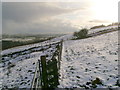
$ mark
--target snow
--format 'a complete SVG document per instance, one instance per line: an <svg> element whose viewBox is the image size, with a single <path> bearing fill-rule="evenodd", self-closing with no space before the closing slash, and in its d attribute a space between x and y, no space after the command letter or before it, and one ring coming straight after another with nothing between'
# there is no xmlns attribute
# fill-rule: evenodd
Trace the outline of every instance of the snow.
<svg viewBox="0 0 120 90"><path fill-rule="evenodd" d="M19 42L31 41L36 38L32 38L31 37L23 39L19 38L6 38L1 40L8 41L21 41Z"/></svg>
<svg viewBox="0 0 120 90"><path fill-rule="evenodd" d="M85 86L90 87L90 86L85 84L88 82L92 81L90 80L95 80L96 77L100 78L101 81L102 79L103 85L97 85L98 88L109 87L109 86L116 87L115 85L118 78L118 31L114 31L114 32L109 33L98 36L85 39L77 40L69 40L73 38L72 34L59 37L46 41L40 43L22 46L17 47L8 49L1 52L1 55L3 55L2 59L4 58L3 62L0 63L0 79L2 83L0 83L0 88L1 86L11 88L9 87L15 88L13 87L25 88L29 88L31 87L31 83L35 72L37 62L41 55L48 55L47 59L51 59L52 55L56 49L56 45L51 45L50 49L49 46L50 44L58 42L62 40L64 41L63 46L62 55L62 59L60 69L60 81L59 79L60 85L57 87L64 88L82 87L82 85L87 85ZM97 31L101 30L104 28L100 29L101 28L93 30L94 32ZM44 48L44 51L40 50ZM91 32L89 33L92 33L92 29Z"/></svg>
<svg viewBox="0 0 120 90"><path fill-rule="evenodd" d="M10 59L9 62L13 62L11 63L15 64L15 66L9 69L8 70L8 65L5 66L2 71L2 72L0 73L4 75L0 77L1 81L2 79L3 81L2 85L5 87L6 86L10 88L18 87L21 88L27 88L25 87L29 88L31 87L31 83L35 72L36 64L41 55L43 55L43 51L39 52L30 53L29 55L27 55L21 56L14 59ZM49 53L49 49L48 48L45 52L44 50L44 54L48 54L50 57L50 54L54 53L53 52ZM25 57L29 56L29 58L27 59L23 57L27 56ZM5 63L7 63L6 61Z"/></svg>
<svg viewBox="0 0 120 90"><path fill-rule="evenodd" d="M50 60L53 54L56 50L56 48L55 48L57 44L52 44L55 43L56 43L62 40L66 40L72 36L70 35L65 35L60 37L54 38L54 39L39 43L35 44L28 45L12 48L2 51L1 54L3 55L2 58L3 62L1 63L0 64L0 79L2 83L0 85L5 88L5 87L12 88L30 88L31 86L31 82L32 84L33 77L35 73L36 65L38 63L38 59L40 59L40 56L44 55L48 55L47 60ZM51 46L51 47L48 46L52 45ZM41 50L42 49L44 50Z"/></svg>
<svg viewBox="0 0 120 90"><path fill-rule="evenodd" d="M1 55L5 55L10 53L26 50L24 49L29 49L35 47L43 46L43 48L46 44L47 45L58 42L63 39L64 40L66 40L72 38L72 34L68 34L70 35L66 35L54 38L54 39L49 40L39 43L27 45L21 46L16 47L5 50L4 49L1 53Z"/></svg>
<svg viewBox="0 0 120 90"><path fill-rule="evenodd" d="M111 29L112 28L113 29L118 28L118 25L114 25L116 26L109 26L100 28L94 29L90 29L88 33L89 34L93 33L104 30Z"/></svg>
<svg viewBox="0 0 120 90"><path fill-rule="evenodd" d="M62 59L61 64L60 75L60 85L57 87L64 88L68 88L79 87L79 88L85 85L90 88L90 85L86 85L87 82L90 82L96 78L98 78L101 80L102 80L103 85L97 85L97 86L102 88L106 87L110 87L110 86L114 88L117 80L118 80L118 31L114 31L116 32L109 33L94 37L86 39L78 40L73 40L65 41L63 45Z"/></svg>

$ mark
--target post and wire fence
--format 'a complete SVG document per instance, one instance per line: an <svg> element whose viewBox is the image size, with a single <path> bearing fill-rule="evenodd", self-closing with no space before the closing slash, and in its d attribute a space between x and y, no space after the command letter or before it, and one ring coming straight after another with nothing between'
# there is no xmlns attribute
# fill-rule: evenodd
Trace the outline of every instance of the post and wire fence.
<svg viewBox="0 0 120 90"><path fill-rule="evenodd" d="M48 56L46 55L44 55L40 56L40 60L39 58L36 68L35 74L32 82L31 89L34 90L38 89L39 88L56 88L59 84L59 77L60 63L61 59L62 49L63 40L59 41L61 42L53 43L56 44L56 49L52 56L50 60L49 61L46 57Z"/></svg>

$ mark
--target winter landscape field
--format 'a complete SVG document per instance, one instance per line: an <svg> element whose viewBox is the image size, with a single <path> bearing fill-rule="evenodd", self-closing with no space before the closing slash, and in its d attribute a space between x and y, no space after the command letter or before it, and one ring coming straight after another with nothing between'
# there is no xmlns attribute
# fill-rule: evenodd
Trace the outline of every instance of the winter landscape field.
<svg viewBox="0 0 120 90"><path fill-rule="evenodd" d="M71 40L73 37L73 35L66 35L46 41L40 43L23 46L18 47L5 50L1 51L2 57L2 61L0 64L1 73L0 78L2 82L2 88L31 88L32 81L35 73L36 65L41 55L48 55L48 58L50 58L54 52L56 48L55 49L55 45L49 46L51 44L63 40L62 53L62 58L60 62L60 72L59 83L58 87L61 88L116 88L120 86L118 82L118 44L118 31L114 31L112 32L84 39L76 40ZM102 28L98 28L97 31L100 29ZM107 28L109 27L105 28L103 29L109 29Z"/></svg>
<svg viewBox="0 0 120 90"><path fill-rule="evenodd" d="M61 71L60 69L61 76L60 83L60 87L69 88L77 87L78 88L82 87L87 88L95 87L102 88L110 87L114 88L118 87L117 82L119 78L118 77L118 31L114 31L116 32L109 33L102 35L86 39L78 40L72 41L74 40L65 41L63 45L63 49L61 65ZM97 82L96 78L98 78L101 82L102 83L91 84L96 80Z"/></svg>
<svg viewBox="0 0 120 90"><path fill-rule="evenodd" d="M109 90L120 89L120 85L119 58L119 40L120 20L119 13L118 13L120 6L119 0L66 0L68 1L60 0L35 0L33 3L33 0L2 0L0 3L0 18L1 23L0 48L1 52L0 69L0 90L16 90L23 89L37 90L42 89L53 90L51 89L57 90L61 89L70 90L78 89L79 90L101 90L105 89Z"/></svg>

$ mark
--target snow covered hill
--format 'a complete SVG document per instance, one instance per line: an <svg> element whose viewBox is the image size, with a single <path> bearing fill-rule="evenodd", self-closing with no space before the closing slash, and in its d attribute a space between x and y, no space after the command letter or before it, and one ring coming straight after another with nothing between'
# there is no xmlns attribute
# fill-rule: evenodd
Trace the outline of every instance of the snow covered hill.
<svg viewBox="0 0 120 90"><path fill-rule="evenodd" d="M57 87L64 88L71 88L75 87L82 88L91 88L91 87L95 88L95 87L99 88L114 87L112 88L118 87L117 83L118 79L118 31L114 31L114 32L109 33L98 36L80 40L73 40L65 41L63 45L62 59L61 64L60 75L60 85Z"/></svg>
<svg viewBox="0 0 120 90"><path fill-rule="evenodd" d="M9 88L29 88L31 87L31 83L35 72L36 66L36 64L41 55L46 54L48 55L48 58L50 58L55 50L55 44L50 47L49 46L50 44L58 42L62 39L64 41L62 55L61 67L60 72L60 83L59 87L65 88L64 87L70 88L73 87L90 87L91 84L90 84L91 80L96 80L94 79L98 78L102 81L103 85L99 85L98 87L108 87L113 86L111 87L116 87L116 83L118 79L118 69L117 65L118 63L118 31L114 31L114 32L109 33L98 36L85 39L77 40L69 40L73 38L72 34L59 37L43 42L35 44L27 45L8 49L1 52L2 58L2 62L0 62L0 87ZM96 30L95 30L94 30L89 33L96 32ZM103 30L104 29L97 29L97 31ZM88 84L89 84L89 85L85 85Z"/></svg>
<svg viewBox="0 0 120 90"><path fill-rule="evenodd" d="M56 49L56 44L54 45L51 44L56 43L60 41L61 40L66 40L72 37L72 35L65 35L60 37L54 38L54 39L39 43L35 44L28 45L22 46L17 47L8 49L1 52L2 58L2 62L0 64L0 81L1 79L0 87L5 88L30 88L31 86L31 82L32 84L33 77L35 73L36 65L39 58L40 60L40 56L44 54L44 55L48 55L47 59L49 60L52 56L52 55Z"/></svg>
<svg viewBox="0 0 120 90"><path fill-rule="evenodd" d="M52 55L56 49L56 47L55 49L56 45L51 45L50 48L49 48L45 46L44 49L46 50L42 50L42 48L40 51L29 53L25 53L24 55L20 55L16 57L15 56L14 54L12 57L6 56L4 60L5 60L3 63L0 63L1 67L0 68L1 69L0 74L0 79L2 83L2 88L30 88L31 86L31 82L32 84L33 77L35 73L36 65L38 61L39 58L40 60L40 56L43 55L48 55L47 59L49 60L52 56ZM10 58L8 59L6 60L6 58Z"/></svg>
<svg viewBox="0 0 120 90"><path fill-rule="evenodd" d="M109 29L107 30L112 29L118 28L118 25L113 25L115 26L110 26L99 28L94 29L90 29L88 33L89 34L97 32L104 30L105 30Z"/></svg>

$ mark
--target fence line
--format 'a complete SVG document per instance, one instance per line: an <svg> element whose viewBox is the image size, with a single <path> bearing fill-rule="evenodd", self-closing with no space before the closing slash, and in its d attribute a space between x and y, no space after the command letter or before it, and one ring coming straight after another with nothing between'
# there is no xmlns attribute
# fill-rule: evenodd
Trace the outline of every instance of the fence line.
<svg viewBox="0 0 120 90"><path fill-rule="evenodd" d="M38 82L39 72L38 74L39 68L39 66L38 68L39 63L37 63L35 72L34 77L32 81L31 90L34 90L34 88L37 88Z"/></svg>
<svg viewBox="0 0 120 90"><path fill-rule="evenodd" d="M46 60L46 55L41 56L40 59L37 64L35 73L32 83L32 87L31 85L32 90L36 90L38 88L56 88L59 83L59 79L58 81L59 75L60 64L62 49L62 44L63 40L59 41L61 42L54 43L57 44L56 49L56 51L54 52L52 57L51 60Z"/></svg>

